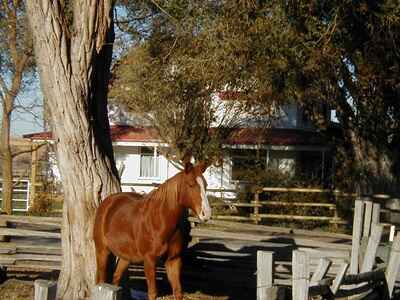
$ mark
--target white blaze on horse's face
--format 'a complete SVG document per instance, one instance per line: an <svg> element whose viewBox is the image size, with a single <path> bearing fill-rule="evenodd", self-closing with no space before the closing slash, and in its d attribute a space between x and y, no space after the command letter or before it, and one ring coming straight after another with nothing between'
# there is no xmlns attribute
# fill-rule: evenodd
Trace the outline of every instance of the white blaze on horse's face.
<svg viewBox="0 0 400 300"><path fill-rule="evenodd" d="M206 193L203 179L201 177L197 177L196 180L200 187L200 191L201 195L202 203L200 214L198 216L200 220L204 222L205 221L209 220L211 217L211 207L210 207Z"/></svg>

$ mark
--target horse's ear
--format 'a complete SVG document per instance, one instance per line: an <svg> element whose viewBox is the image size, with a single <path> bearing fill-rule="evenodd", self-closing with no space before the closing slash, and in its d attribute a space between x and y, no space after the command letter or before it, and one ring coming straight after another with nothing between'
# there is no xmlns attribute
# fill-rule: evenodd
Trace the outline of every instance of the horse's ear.
<svg viewBox="0 0 400 300"><path fill-rule="evenodd" d="M195 168L197 169L195 170L199 172L196 172L200 174L204 173L208 166L208 164L204 161L200 161L200 162L196 164Z"/></svg>
<svg viewBox="0 0 400 300"><path fill-rule="evenodd" d="M187 174L192 171L193 168L193 164L190 162L186 162L185 165L184 170L186 174L187 172Z"/></svg>
<svg viewBox="0 0 400 300"><path fill-rule="evenodd" d="M193 168L193 166L191 162L191 158L192 156L190 152L186 152L182 159L182 162L184 166L184 169L185 173L189 173Z"/></svg>

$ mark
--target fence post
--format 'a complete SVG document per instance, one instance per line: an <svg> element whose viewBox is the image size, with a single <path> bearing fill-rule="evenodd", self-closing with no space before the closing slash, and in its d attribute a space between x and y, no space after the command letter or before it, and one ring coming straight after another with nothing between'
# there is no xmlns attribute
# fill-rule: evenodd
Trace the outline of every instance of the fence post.
<svg viewBox="0 0 400 300"><path fill-rule="evenodd" d="M257 251L257 300L272 300L273 296L272 294L274 267L274 261L273 252L261 251Z"/></svg>
<svg viewBox="0 0 400 300"><path fill-rule="evenodd" d="M259 206L259 192L258 188L255 188L254 191L254 222L256 224L258 224Z"/></svg>
<svg viewBox="0 0 400 300"><path fill-rule="evenodd" d="M363 239L365 238L366 240L370 236L372 219L373 202L371 201L369 197L366 197L362 200L364 200L365 206L364 222L363 235Z"/></svg>
<svg viewBox="0 0 400 300"><path fill-rule="evenodd" d="M309 288L309 260L306 252L295 250L292 254L292 268L293 276L292 281L293 279L292 286L292 300L308 300Z"/></svg>
<svg viewBox="0 0 400 300"><path fill-rule="evenodd" d="M380 217L381 207L380 203L375 203L373 204L372 215L372 223L379 224L380 222Z"/></svg>
<svg viewBox="0 0 400 300"><path fill-rule="evenodd" d="M375 258L377 250L378 247L380 242L383 230L383 226L374 223L373 225L372 223L371 234L369 238L361 270L362 273L371 271L375 262Z"/></svg>
<svg viewBox="0 0 400 300"><path fill-rule="evenodd" d="M349 266L350 265L346 262L345 262L341 264L338 272L330 288L333 295L334 295L337 293L342 282Z"/></svg>
<svg viewBox="0 0 400 300"><path fill-rule="evenodd" d="M398 233L394 239L392 246L388 263L385 273L388 289L389 296L391 299L394 287L394 286L398 272L399 272L400 260L400 233Z"/></svg>
<svg viewBox="0 0 400 300"><path fill-rule="evenodd" d="M40 280L35 280L34 285L34 300L54 300L56 299L57 287L57 283L52 281L42 280L38 279Z"/></svg>
<svg viewBox="0 0 400 300"><path fill-rule="evenodd" d="M355 205L354 211L353 228L352 249L351 251L350 274L356 274L358 273L358 269L360 246L363 222L364 205L363 201L359 200L355 200Z"/></svg>
<svg viewBox="0 0 400 300"><path fill-rule="evenodd" d="M0 228L7 228L8 226L7 221L3 219L0 218ZM9 236L0 235L0 242L9 242L10 239Z"/></svg>
<svg viewBox="0 0 400 300"><path fill-rule="evenodd" d="M311 283L317 283L321 280L323 279L332 263L329 259L323 257L323 258L320 259L317 267L312 277L311 278Z"/></svg>
<svg viewBox="0 0 400 300"><path fill-rule="evenodd" d="M92 300L118 300L122 299L122 288L117 286L116 286L109 284L104 283L97 285L93 288L92 292L91 297Z"/></svg>

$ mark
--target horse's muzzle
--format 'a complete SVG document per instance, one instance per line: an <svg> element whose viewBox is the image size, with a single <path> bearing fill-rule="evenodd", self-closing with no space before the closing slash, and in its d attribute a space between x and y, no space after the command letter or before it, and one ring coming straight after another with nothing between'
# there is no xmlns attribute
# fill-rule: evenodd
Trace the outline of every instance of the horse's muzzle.
<svg viewBox="0 0 400 300"><path fill-rule="evenodd" d="M202 208L202 209L198 215L198 217L201 222L205 222L209 220L210 218L211 220L211 209L209 208Z"/></svg>

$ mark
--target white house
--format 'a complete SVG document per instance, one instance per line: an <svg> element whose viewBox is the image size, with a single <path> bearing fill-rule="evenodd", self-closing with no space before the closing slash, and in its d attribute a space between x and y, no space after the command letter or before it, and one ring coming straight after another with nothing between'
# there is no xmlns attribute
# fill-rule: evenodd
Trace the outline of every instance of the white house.
<svg viewBox="0 0 400 300"><path fill-rule="evenodd" d="M209 192L221 195L225 198L232 198L236 195L232 190L237 188L243 181L240 174L244 170L251 170L257 166L264 168L279 170L293 176L300 173L315 178L325 178L327 172L329 147L323 137L316 131L300 109L295 105L287 105L279 108L279 118L274 120L271 129L261 129L256 126L248 126L236 129L224 143L227 153L221 165L209 167L205 173L205 177L208 183ZM122 187L124 191L148 192L158 185L179 172L178 166L162 155L162 148L169 146L162 143L155 130L150 127L139 127L118 109L113 107L110 114L111 130L117 167L120 172ZM38 140L49 139L49 133L38 133L24 136L34 141Z"/></svg>

